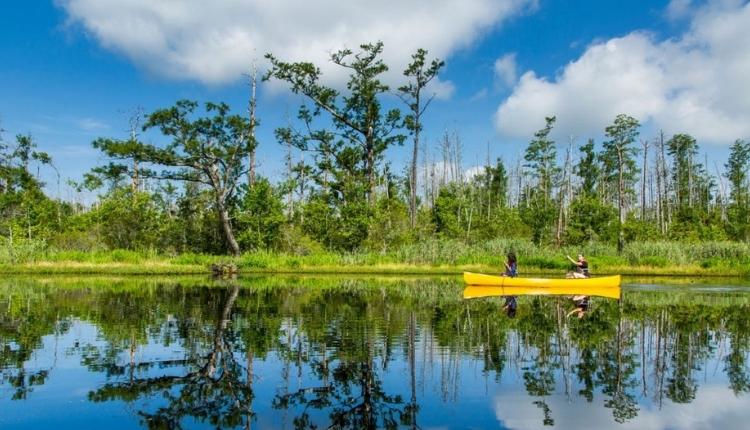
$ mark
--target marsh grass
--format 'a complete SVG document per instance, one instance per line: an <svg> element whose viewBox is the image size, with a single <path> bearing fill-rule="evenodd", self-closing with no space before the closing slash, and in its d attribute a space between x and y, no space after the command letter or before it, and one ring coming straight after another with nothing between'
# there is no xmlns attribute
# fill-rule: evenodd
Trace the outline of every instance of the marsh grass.
<svg viewBox="0 0 750 430"><path fill-rule="evenodd" d="M646 242L629 244L620 256L614 247L607 244L593 244L580 247L566 247L538 246L529 241L513 239L497 239L469 245L459 241L433 240L406 245L389 252L376 252L366 251L343 253L322 251L304 255L296 255L264 251L248 252L239 257L233 257L188 253L171 256L152 251L112 250L108 251L100 250L88 252L52 249L39 242L0 247L0 273L82 273L139 274L178 274L205 273L210 265L217 262L232 262L244 272L370 273L415 273L455 274L465 271L500 272L507 253L511 251L517 253L520 274L562 274L571 267L565 255L587 254L593 274L670 275L750 275L750 245L744 243L724 242L689 243L667 242Z"/></svg>

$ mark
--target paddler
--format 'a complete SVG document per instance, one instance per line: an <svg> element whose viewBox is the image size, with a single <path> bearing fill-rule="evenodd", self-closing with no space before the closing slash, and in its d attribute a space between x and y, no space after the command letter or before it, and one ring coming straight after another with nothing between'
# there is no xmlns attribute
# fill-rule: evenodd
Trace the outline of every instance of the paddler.
<svg viewBox="0 0 750 430"><path fill-rule="evenodd" d="M507 254L507 258L504 264L505 264L506 270L500 276L513 277L517 277L517 261L515 253L511 251Z"/></svg>
<svg viewBox="0 0 750 430"><path fill-rule="evenodd" d="M589 278L590 274L589 270L588 263L583 254L579 254L577 260L573 260L569 255L566 256L570 262L576 266L575 270L570 272L565 276L568 278Z"/></svg>

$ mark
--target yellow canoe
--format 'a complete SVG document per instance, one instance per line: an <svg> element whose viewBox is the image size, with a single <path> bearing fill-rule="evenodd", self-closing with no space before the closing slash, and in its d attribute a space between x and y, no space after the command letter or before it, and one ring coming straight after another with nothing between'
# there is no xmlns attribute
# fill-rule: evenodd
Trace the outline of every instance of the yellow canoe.
<svg viewBox="0 0 750 430"><path fill-rule="evenodd" d="M512 286L504 287L482 286L466 286L463 292L464 299L500 296L544 295L563 295L568 296L583 295L619 299L621 294L621 290L619 286L613 286L599 287L595 286L583 287L570 286L542 287L530 287Z"/></svg>
<svg viewBox="0 0 750 430"><path fill-rule="evenodd" d="M507 295L575 295L582 294L596 296L616 298L620 297L620 275L580 279L554 278L515 278L464 272L464 281L468 286L464 293L465 298Z"/></svg>
<svg viewBox="0 0 750 430"><path fill-rule="evenodd" d="M555 278L532 278L506 277L464 272L463 275L466 285L509 287L536 287L541 288L560 287L620 287L620 275L579 279Z"/></svg>

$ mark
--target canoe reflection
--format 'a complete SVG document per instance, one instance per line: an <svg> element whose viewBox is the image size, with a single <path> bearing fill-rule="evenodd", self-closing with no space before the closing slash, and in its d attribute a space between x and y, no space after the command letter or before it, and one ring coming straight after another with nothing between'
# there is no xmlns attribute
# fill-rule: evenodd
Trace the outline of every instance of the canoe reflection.
<svg viewBox="0 0 750 430"><path fill-rule="evenodd" d="M467 286L463 291L463 298L467 299L487 297L514 296L539 295L552 295L575 296L582 295L618 299L621 297L621 287L603 287L591 286L583 288L574 286L570 287L502 287L480 286Z"/></svg>

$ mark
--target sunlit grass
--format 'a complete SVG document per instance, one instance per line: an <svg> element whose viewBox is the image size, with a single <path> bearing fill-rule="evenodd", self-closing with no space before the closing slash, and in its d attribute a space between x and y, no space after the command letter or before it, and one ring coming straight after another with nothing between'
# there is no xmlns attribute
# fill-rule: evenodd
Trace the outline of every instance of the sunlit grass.
<svg viewBox="0 0 750 430"><path fill-rule="evenodd" d="M526 240L498 239L474 244L445 240L424 241L404 246L386 253L366 251L338 253L324 251L303 255L297 255L264 251L248 252L239 257L234 257L189 253L177 255L166 255L151 251L116 250L87 252L51 249L31 244L12 248L0 247L0 273L82 273L137 274L174 274L207 273L212 264L221 262L235 264L242 272L359 273L424 274L457 274L463 271L473 271L493 273L501 272L506 254L512 250L518 257L519 270L522 275L545 274L562 274L571 268L566 255L574 256L581 252L588 256L593 274L658 275L750 275L750 244L729 242L684 243L670 242L649 242L629 244L620 256L613 245L595 244L578 247L537 246Z"/></svg>

